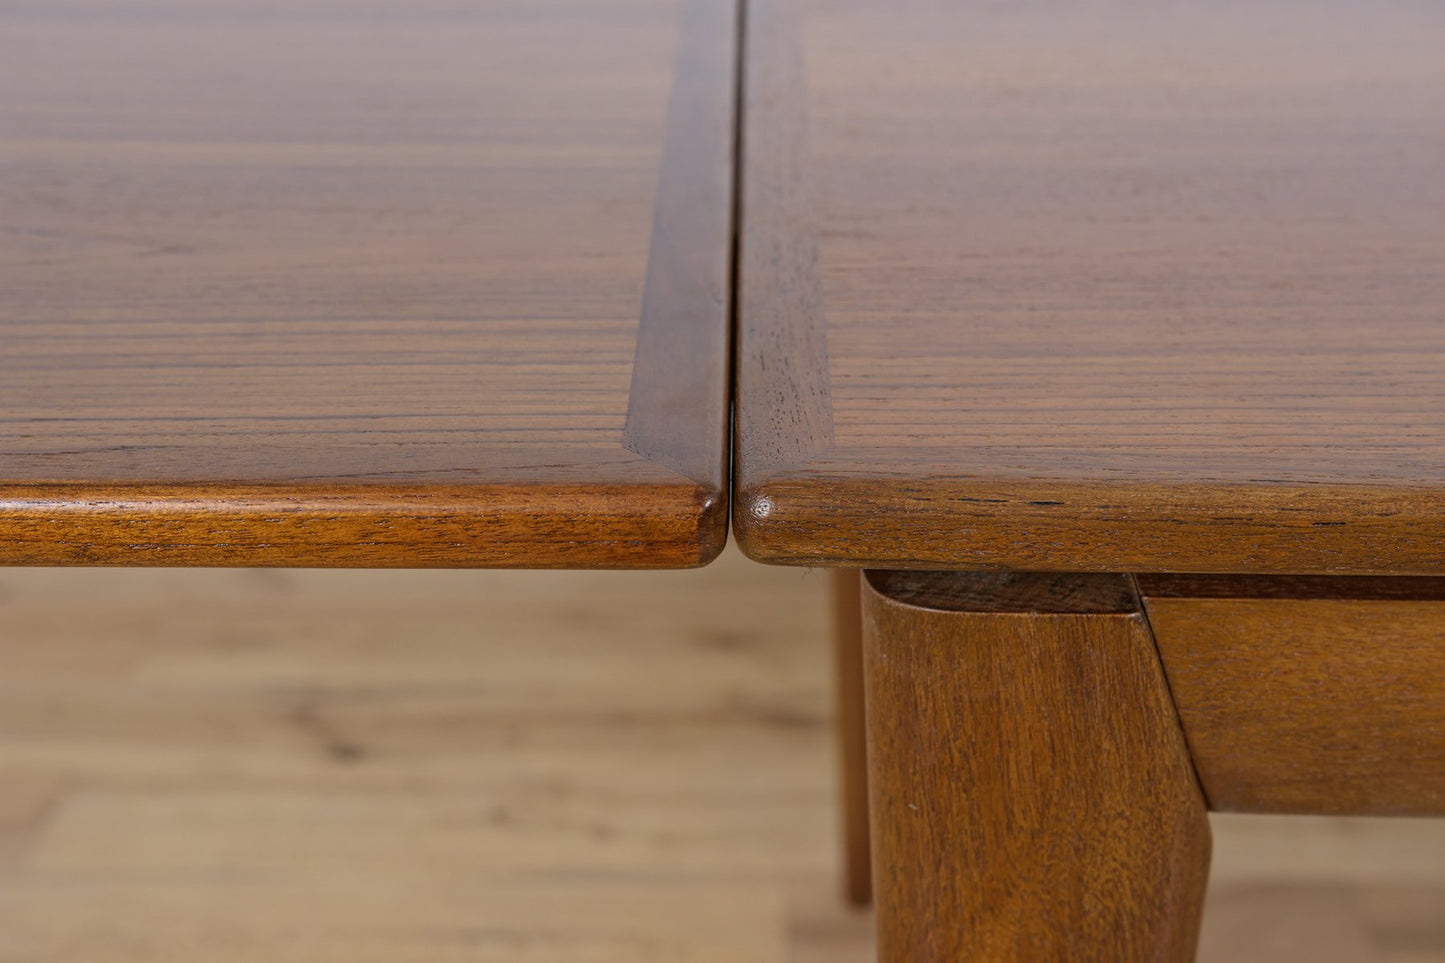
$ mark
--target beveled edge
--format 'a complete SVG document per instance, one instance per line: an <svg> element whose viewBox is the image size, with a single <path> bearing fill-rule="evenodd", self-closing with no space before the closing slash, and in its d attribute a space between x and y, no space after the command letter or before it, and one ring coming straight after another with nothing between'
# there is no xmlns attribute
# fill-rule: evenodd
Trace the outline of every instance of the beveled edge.
<svg viewBox="0 0 1445 963"><path fill-rule="evenodd" d="M730 352L735 216L735 177L740 14L740 0L686 0L679 30L633 366L622 443L625 449L722 493L727 489L730 398Z"/></svg>
<svg viewBox="0 0 1445 963"><path fill-rule="evenodd" d="M818 231L811 197L809 140L801 27L797 5L784 0L748 0L745 15L737 193L739 216L736 289L734 473L751 474L795 463L828 448L834 437L826 324L818 265Z"/></svg>

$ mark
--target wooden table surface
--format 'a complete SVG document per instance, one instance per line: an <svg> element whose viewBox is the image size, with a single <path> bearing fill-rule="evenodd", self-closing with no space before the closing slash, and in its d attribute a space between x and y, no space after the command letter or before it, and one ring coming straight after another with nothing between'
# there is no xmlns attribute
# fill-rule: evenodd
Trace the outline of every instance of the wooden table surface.
<svg viewBox="0 0 1445 963"><path fill-rule="evenodd" d="M971 568L1424 574L1445 572L1445 43L1445 7L1401 0L1378 4L1041 2L1020 4L757 2L749 6L744 140L737 435L737 534L750 555L772 561Z"/></svg>
<svg viewBox="0 0 1445 963"><path fill-rule="evenodd" d="M556 0L241 3L237 0L59 2L0 5L0 563L691 566L713 557L725 538L728 333L736 7L728 0L616 0L603 6Z"/></svg>

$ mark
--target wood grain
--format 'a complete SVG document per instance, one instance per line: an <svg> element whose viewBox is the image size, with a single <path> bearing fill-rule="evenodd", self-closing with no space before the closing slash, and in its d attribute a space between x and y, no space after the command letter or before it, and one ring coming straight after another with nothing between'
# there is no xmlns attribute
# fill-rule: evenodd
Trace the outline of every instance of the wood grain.
<svg viewBox="0 0 1445 963"><path fill-rule="evenodd" d="M807 83L796 4L764 1L747 3L745 19L744 118L741 134L738 188L741 225L738 265L737 357L739 374L746 373L750 403L736 407L735 450L747 452L748 464L759 467L790 464L826 448L833 442L828 355L818 263L818 228L815 222L807 105L799 93Z"/></svg>
<svg viewBox="0 0 1445 963"><path fill-rule="evenodd" d="M1205 808L1143 614L1138 607L1123 612L1071 611L1046 578L1016 611L973 610L972 600L986 593L966 574L952 574L964 603L959 611L945 608L936 578L915 597L916 573L868 572L863 591L875 893L879 922L880 961L1017 960L1193 960L1209 860L1210 834ZM1129 593L1128 579L1116 575L1112 595ZM1098 586L1080 586L1077 597L1095 598Z"/></svg>
<svg viewBox="0 0 1445 963"><path fill-rule="evenodd" d="M867 920L851 917L836 896L824 597L800 574L764 570L735 556L698 573L7 569L0 577L0 960L131 963L165 960L479 963L862 963L871 956Z"/></svg>
<svg viewBox="0 0 1445 963"><path fill-rule="evenodd" d="M743 264L792 256L758 279L742 273L738 387L737 534L748 553L768 561L1036 570L1442 574L1445 566L1445 222L1445 109L1444 10L1403 0L1377 7L1187 3L1147 9L1119 0L1098 4L962 5L909 0L898 3L794 4L801 54L761 44L750 58L803 57L802 83L764 87L768 65L751 63L746 103ZM826 345L829 443L790 446L776 439L779 381L819 357L810 347L779 360L769 311L778 277L817 275L817 300L793 309L790 321ZM807 116L806 211L787 215L817 225L818 249L777 247L775 217L756 211L745 177L795 149L791 117Z"/></svg>
<svg viewBox="0 0 1445 963"><path fill-rule="evenodd" d="M1252 812L1445 816L1445 579L1372 580L1152 577L1139 579L1148 615L1200 778L1212 809Z"/></svg>
<svg viewBox="0 0 1445 963"><path fill-rule="evenodd" d="M0 558L12 565L124 564L367 567L671 567L701 564L720 551L727 510L725 501L698 485L475 485L466 486L346 485L206 485L8 485L0 493Z"/></svg>
<svg viewBox="0 0 1445 963"><path fill-rule="evenodd" d="M728 0L622 0L603 9L559 0L343 4L317 0L281 5L218 1L62 3L0 9L0 334L5 360L0 376L0 561L99 564L696 565L715 555L724 537L733 97L737 7ZM426 523L405 522L418 500L445 513ZM407 529L370 539L367 528Z"/></svg>
<svg viewBox="0 0 1445 963"><path fill-rule="evenodd" d="M861 571L835 568L831 573L832 580L835 716L835 725L839 774L844 897L852 904L862 906L872 902L872 890L867 768L867 737L863 667L861 598Z"/></svg>

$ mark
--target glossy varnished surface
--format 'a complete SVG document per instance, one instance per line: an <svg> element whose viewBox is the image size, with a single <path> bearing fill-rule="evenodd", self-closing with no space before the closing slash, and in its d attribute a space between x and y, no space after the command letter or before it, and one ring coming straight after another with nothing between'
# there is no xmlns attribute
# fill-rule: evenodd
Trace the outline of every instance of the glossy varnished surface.
<svg viewBox="0 0 1445 963"><path fill-rule="evenodd" d="M1126 576L1021 576L1001 589L990 573L948 573L923 583L904 573L867 572L862 589L874 888L878 906L879 958L884 963L1045 960L1192 961L1212 848L1205 806L1145 618Z"/></svg>
<svg viewBox="0 0 1445 963"><path fill-rule="evenodd" d="M0 5L0 562L340 564L683 565L709 559L722 540L735 8L726 0L407 2L253 4L218 0Z"/></svg>
<svg viewBox="0 0 1445 963"><path fill-rule="evenodd" d="M770 560L1047 569L1426 573L1445 571L1445 66L1445 12L1429 4L1088 4L784 3L760 0L749 11L739 342L739 535L750 554Z"/></svg>
<svg viewBox="0 0 1445 963"><path fill-rule="evenodd" d="M1212 809L1250 812L1445 816L1445 605L1445 579L1255 578L1148 576L1137 581L1198 775Z"/></svg>

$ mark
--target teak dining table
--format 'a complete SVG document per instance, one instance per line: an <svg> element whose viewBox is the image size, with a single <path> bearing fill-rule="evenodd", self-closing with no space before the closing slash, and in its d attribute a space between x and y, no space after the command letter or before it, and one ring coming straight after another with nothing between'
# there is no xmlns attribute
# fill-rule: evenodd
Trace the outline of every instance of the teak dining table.
<svg viewBox="0 0 1445 963"><path fill-rule="evenodd" d="M752 0L746 13L733 525L743 551L764 562L840 566L840 645L854 898L876 894L881 960L1192 960L1211 848L1206 811L1445 815L1445 269L1445 8L1429 4L1064 3L974 4Z"/></svg>
<svg viewBox="0 0 1445 963"><path fill-rule="evenodd" d="M1184 2L979 5L838 0L366 0L120 0L0 6L0 564L658 568L706 564L729 530L754 559L838 568L853 894L876 890L881 960L1185 960L1192 956L1209 856L1208 811L1445 814L1445 42L1445 10L1404 0L1369 6Z"/></svg>

